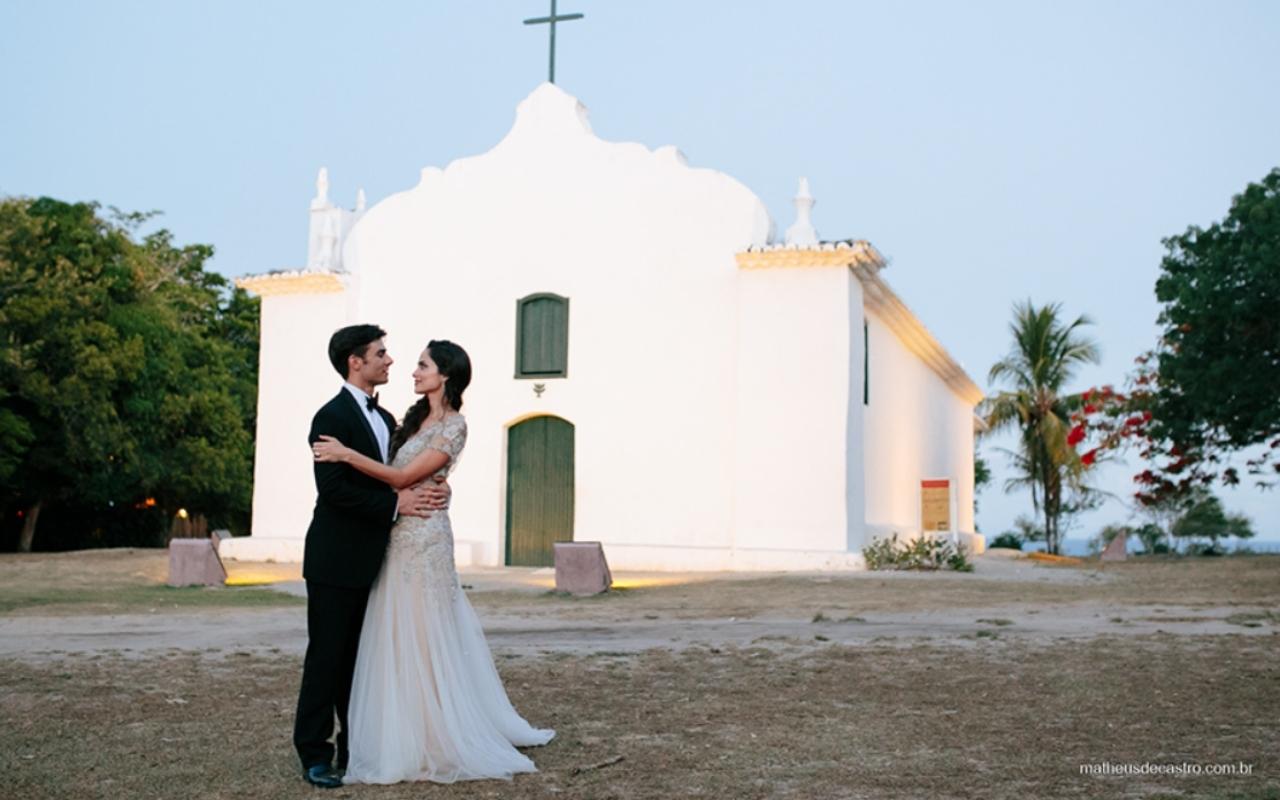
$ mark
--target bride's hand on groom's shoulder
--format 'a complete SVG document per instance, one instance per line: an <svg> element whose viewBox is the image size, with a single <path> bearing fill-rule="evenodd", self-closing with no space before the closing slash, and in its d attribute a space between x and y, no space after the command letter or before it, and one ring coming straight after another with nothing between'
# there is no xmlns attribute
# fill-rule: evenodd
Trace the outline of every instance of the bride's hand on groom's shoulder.
<svg viewBox="0 0 1280 800"><path fill-rule="evenodd" d="M327 435L321 435L318 441L312 445L313 456L317 462L343 462L347 460L352 451L335 438Z"/></svg>

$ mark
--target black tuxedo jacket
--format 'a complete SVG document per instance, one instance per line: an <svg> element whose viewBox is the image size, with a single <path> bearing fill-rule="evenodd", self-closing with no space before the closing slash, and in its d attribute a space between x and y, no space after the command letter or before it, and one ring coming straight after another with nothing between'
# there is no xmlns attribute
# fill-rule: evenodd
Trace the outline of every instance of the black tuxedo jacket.
<svg viewBox="0 0 1280 800"><path fill-rule="evenodd" d="M303 579L341 587L364 588L370 587L379 571L386 549L398 502L397 494L390 486L342 463L314 463L314 473L318 496L312 520L306 535L303 568ZM333 436L347 446L380 462L381 454L373 431L358 401L344 388L314 415L308 441L313 445L321 435ZM390 432L394 433L397 424L389 412L378 408Z"/></svg>

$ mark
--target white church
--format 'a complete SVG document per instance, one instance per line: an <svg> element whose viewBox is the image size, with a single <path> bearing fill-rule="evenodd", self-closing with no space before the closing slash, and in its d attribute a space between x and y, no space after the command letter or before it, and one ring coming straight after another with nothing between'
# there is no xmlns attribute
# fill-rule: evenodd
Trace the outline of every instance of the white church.
<svg viewBox="0 0 1280 800"><path fill-rule="evenodd" d="M395 365L380 402L398 416L414 401L410 371L427 340L450 338L469 352L474 376L463 402L470 437L453 478L452 519L459 565L549 565L557 541L599 541L614 569L691 570L859 569L862 548L878 536L938 532L981 552L984 540L974 532L974 410L983 393L883 280L885 260L867 240L820 241L809 218L813 200L801 179L794 222L779 241L765 206L751 190L723 172L691 166L676 148L605 141L594 135L581 102L547 82L520 103L512 129L487 153L423 169L417 185L366 208L362 191L353 211L334 206L323 169L312 202L307 268L244 278L238 284L262 297L257 443L251 535L222 544L224 558L299 561L315 497L307 434L312 414L341 386L325 354L333 330L356 322L382 325Z"/></svg>

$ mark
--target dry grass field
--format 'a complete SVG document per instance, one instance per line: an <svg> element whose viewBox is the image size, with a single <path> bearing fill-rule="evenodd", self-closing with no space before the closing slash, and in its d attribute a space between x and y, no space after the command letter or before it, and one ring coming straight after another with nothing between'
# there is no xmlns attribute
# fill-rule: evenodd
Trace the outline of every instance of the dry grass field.
<svg viewBox="0 0 1280 800"><path fill-rule="evenodd" d="M590 600L516 589L471 593L482 618L596 629L660 624L679 629L722 618L768 618L781 634L744 642L711 634L670 647L594 645L586 632L571 647L509 648L502 633L491 634L498 665L516 707L533 722L559 731L550 745L530 751L541 771L506 782L345 788L320 795L350 798L1130 798L1280 798L1280 557L1130 561L1076 572L1054 581L1013 581L980 574L776 576L641 586ZM301 660L290 650L166 647L122 654L107 637L101 646L53 656L11 653L0 660L0 796L22 798L302 798L317 794L300 780L289 738ZM121 552L80 556L0 556L0 622L39 623L98 616L104 629L147 613L176 620L211 612L231 625L252 625L262 615L302 614L296 599L265 590L172 590L156 585L156 552ZM1026 618L1094 618L1099 608L1123 620L1160 619L1159 632L1123 628L1065 636L1021 632ZM1249 765L1248 775L1090 776L1081 773L1081 764ZM928 636L894 634L842 638L842 634L906 612L969 623ZM1214 616L1226 622L1207 635L1186 620ZM1010 607L1034 617L1005 617Z"/></svg>
<svg viewBox="0 0 1280 800"><path fill-rule="evenodd" d="M190 587L176 588L165 585L168 569L167 550L122 548L109 550L46 554L0 554L0 614L104 614L179 610L194 608L231 608L305 605L305 601L268 589L253 587L220 588Z"/></svg>

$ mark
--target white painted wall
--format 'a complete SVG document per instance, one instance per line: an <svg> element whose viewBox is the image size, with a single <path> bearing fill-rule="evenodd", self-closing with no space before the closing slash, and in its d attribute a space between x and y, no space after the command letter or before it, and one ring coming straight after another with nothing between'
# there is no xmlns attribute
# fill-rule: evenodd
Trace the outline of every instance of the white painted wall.
<svg viewBox="0 0 1280 800"><path fill-rule="evenodd" d="M290 561L301 560L303 542L316 496L307 438L313 413L335 395L342 382L328 361L327 346L332 332L347 323L347 293L266 296L262 298L256 444L251 536L228 540L219 547L223 558Z"/></svg>
<svg viewBox="0 0 1280 800"><path fill-rule="evenodd" d="M735 547L743 549L846 552L851 525L861 536L861 464L849 465L850 421L861 428L861 323L850 319L851 300L860 314L862 297L859 283L847 267L746 269L740 273L737 407ZM859 364L856 386L851 384L851 362ZM858 407L849 408L852 391L858 391ZM850 334L857 325L857 342Z"/></svg>
<svg viewBox="0 0 1280 800"><path fill-rule="evenodd" d="M851 269L844 270L847 277L847 320L848 358L845 437L845 488L846 524L844 548L851 553L860 553L863 546L868 542L866 520L867 487L865 471L866 433L866 407L863 402L865 384L864 365L866 346L863 324L865 318L863 286Z"/></svg>
<svg viewBox="0 0 1280 800"><path fill-rule="evenodd" d="M942 379L909 351L883 321L872 312L868 313L870 350L870 396L865 417L865 464L867 536L876 537L894 532L913 537L920 529L920 481L929 478L948 478L952 481L953 503L953 524L958 532L973 533L973 407L951 390Z"/></svg>

